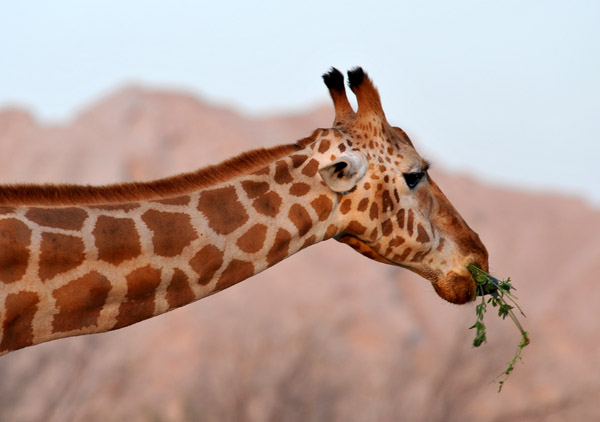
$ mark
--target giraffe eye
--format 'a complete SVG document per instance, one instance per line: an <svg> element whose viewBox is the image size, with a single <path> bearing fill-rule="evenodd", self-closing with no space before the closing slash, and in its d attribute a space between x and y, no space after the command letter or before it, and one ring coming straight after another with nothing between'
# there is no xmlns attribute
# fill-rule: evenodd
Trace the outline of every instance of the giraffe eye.
<svg viewBox="0 0 600 422"><path fill-rule="evenodd" d="M417 185L424 176L425 172L420 171L422 172L404 173L403 176L407 185L410 189L412 189L417 186Z"/></svg>

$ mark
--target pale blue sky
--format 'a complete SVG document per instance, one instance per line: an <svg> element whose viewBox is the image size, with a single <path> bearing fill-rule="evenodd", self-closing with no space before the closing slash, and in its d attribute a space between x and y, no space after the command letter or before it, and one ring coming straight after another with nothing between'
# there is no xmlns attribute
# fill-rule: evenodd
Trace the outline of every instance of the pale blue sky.
<svg viewBox="0 0 600 422"><path fill-rule="evenodd" d="M506 185L565 192L600 204L600 1L593 1L361 1L304 0L290 5L283 1L244 2L73 0L33 1L1 1L0 5L0 107L17 104L29 109L46 122L69 120L78 110L109 91L131 82L153 86L183 88L219 104L227 104L251 115L302 110L329 100L319 75L333 65L341 69L362 65L378 84L389 121L406 129L423 152L440 166Z"/></svg>

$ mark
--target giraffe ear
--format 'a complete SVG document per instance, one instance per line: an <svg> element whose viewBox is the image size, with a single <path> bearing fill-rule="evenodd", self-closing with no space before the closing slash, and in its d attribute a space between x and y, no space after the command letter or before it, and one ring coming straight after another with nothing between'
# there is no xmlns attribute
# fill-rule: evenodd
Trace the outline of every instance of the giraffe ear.
<svg viewBox="0 0 600 422"><path fill-rule="evenodd" d="M335 192L344 194L350 192L364 176L368 168L368 163L364 155L357 153L351 153L343 155L327 165L319 169L319 173L326 184Z"/></svg>

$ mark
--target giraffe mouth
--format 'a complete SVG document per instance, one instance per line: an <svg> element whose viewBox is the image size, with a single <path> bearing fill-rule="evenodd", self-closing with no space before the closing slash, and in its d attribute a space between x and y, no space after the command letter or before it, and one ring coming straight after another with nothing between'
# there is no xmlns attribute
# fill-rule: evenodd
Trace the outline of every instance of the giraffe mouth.
<svg viewBox="0 0 600 422"><path fill-rule="evenodd" d="M409 270L418 274L431 282L434 289L441 298L449 302L456 304L462 304L470 302L476 298L476 284L470 273L465 269L465 274L460 274L454 271L443 277L433 270L422 270L398 263L381 255L372 248L366 243L352 235L343 235L335 238L340 242L347 244L361 254L369 258L379 262L401 267Z"/></svg>

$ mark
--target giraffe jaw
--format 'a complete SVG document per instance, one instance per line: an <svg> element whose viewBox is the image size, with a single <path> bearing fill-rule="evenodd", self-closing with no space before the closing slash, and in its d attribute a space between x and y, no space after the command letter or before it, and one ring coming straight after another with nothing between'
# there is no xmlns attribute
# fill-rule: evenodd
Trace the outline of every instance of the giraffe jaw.
<svg viewBox="0 0 600 422"><path fill-rule="evenodd" d="M398 264L382 256L374 250L367 244L356 237L351 235L344 235L335 238L340 242L348 245L358 252L367 257L373 260L386 264L398 266Z"/></svg>
<svg viewBox="0 0 600 422"><path fill-rule="evenodd" d="M339 242L347 244L358 252L367 257L376 261L405 268L423 277L431 282L438 296L447 301L456 304L464 304L473 301L476 297L476 283L465 265L465 267L462 275L452 270L449 274L442 278L436 273L432 271L423 271L394 261L382 256L367 244L354 236L348 235L344 235L336 238Z"/></svg>

